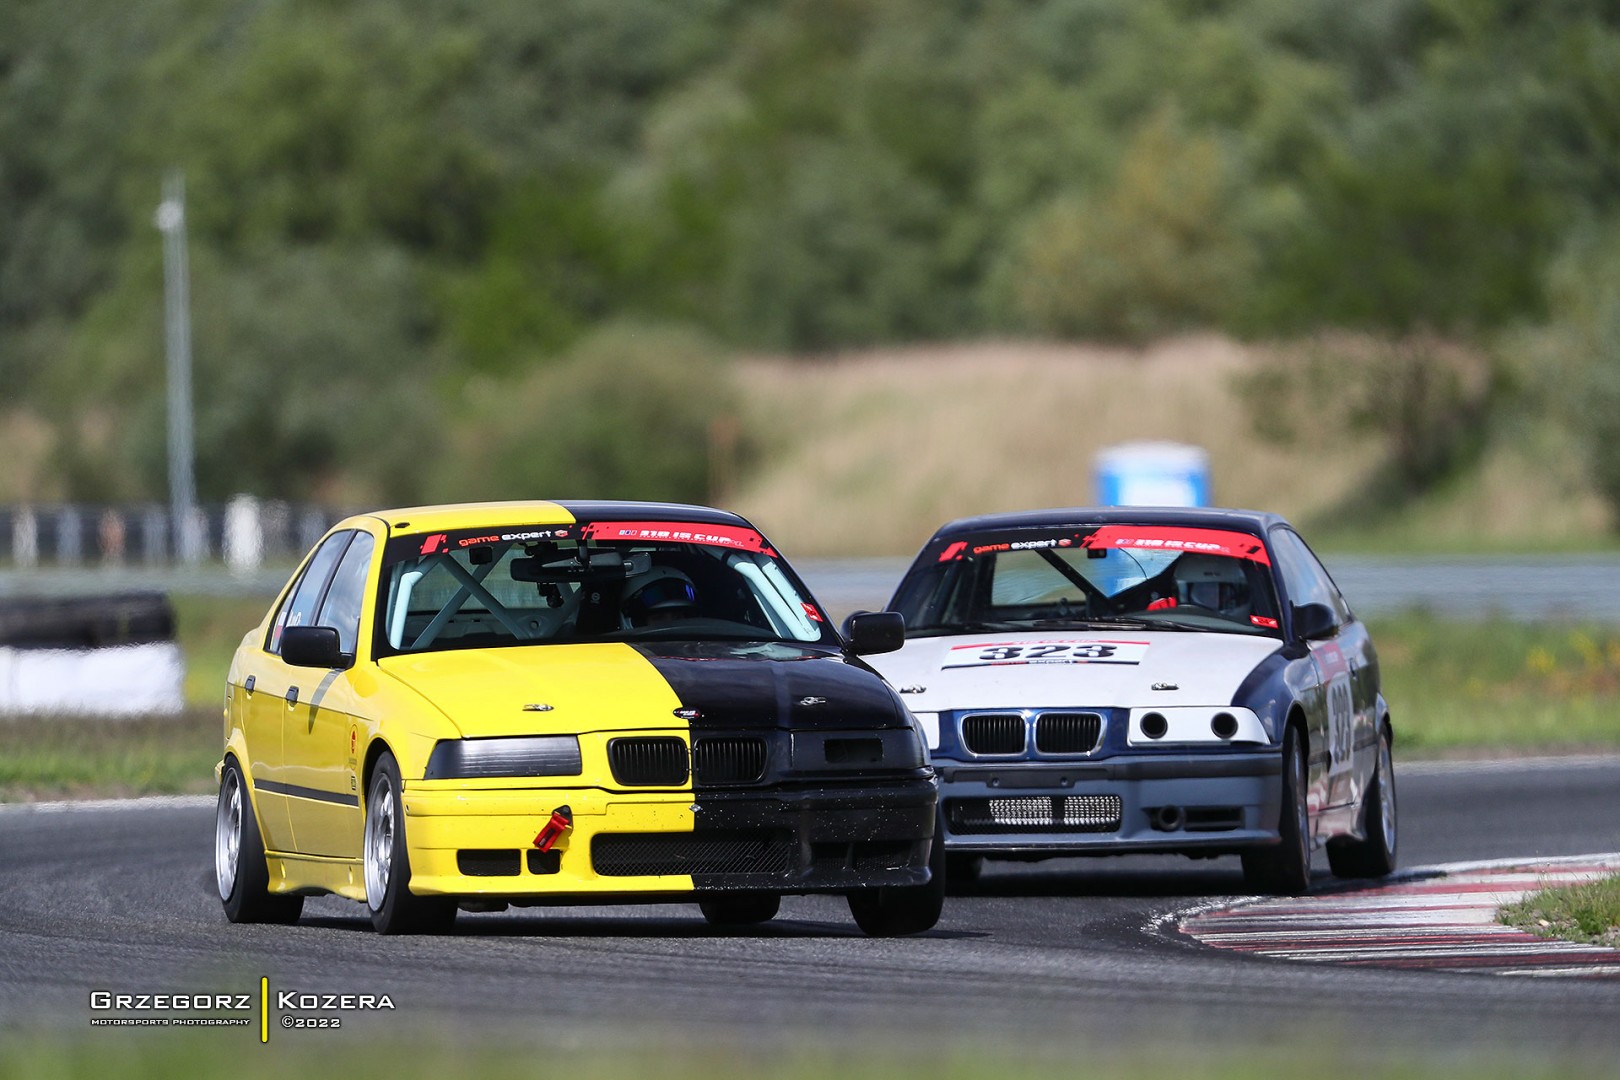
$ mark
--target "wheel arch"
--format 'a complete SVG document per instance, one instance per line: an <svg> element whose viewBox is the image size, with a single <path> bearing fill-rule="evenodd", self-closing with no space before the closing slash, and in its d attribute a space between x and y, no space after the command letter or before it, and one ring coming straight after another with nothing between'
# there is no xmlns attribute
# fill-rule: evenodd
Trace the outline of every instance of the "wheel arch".
<svg viewBox="0 0 1620 1080"><path fill-rule="evenodd" d="M246 796L251 806L255 827L259 833L261 844L265 840L263 818L258 800L258 790L251 771L245 749L236 745L238 739L234 739L227 746L217 767L219 783L223 784L224 772L227 764L234 764L243 781Z"/></svg>
<svg viewBox="0 0 1620 1080"><path fill-rule="evenodd" d="M385 738L378 736L368 744L361 772L362 809L365 810L377 764L384 753L394 754L397 762L398 756Z"/></svg>
<svg viewBox="0 0 1620 1080"><path fill-rule="evenodd" d="M1309 727L1303 705L1296 701L1290 704L1284 723L1284 733L1289 729L1294 729L1304 751L1308 764L1310 756L1310 740Z"/></svg>

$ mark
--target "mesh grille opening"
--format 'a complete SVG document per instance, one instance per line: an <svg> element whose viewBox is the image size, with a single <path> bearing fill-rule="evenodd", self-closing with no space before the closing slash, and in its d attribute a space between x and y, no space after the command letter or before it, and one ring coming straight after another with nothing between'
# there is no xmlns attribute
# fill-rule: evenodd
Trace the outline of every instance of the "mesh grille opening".
<svg viewBox="0 0 1620 1080"><path fill-rule="evenodd" d="M851 864L854 869L861 872L871 872L905 868L912 863L914 844L908 841L870 841L854 843L852 853Z"/></svg>
<svg viewBox="0 0 1620 1080"><path fill-rule="evenodd" d="M1243 807L1213 807L1209 808L1186 808L1183 828L1188 831L1212 832L1237 830L1243 827Z"/></svg>
<svg viewBox="0 0 1620 1080"><path fill-rule="evenodd" d="M686 875L783 875L791 868L794 845L786 832L744 832L740 833L694 833L598 834L592 841L592 859L596 873L605 876Z"/></svg>
<svg viewBox="0 0 1620 1080"><path fill-rule="evenodd" d="M1042 832L1099 833L1117 831L1122 819L1122 799L1116 795L1083 795L1079 796L1021 796L950 800L946 808L953 832L959 834Z"/></svg>
<svg viewBox="0 0 1620 1080"><path fill-rule="evenodd" d="M514 849L462 849L457 852L457 863L460 873L467 876L517 876L520 872L519 852Z"/></svg>
<svg viewBox="0 0 1620 1080"><path fill-rule="evenodd" d="M1064 796L1060 801L1063 827L1084 830L1110 831L1118 829L1122 819L1122 799L1115 795Z"/></svg>

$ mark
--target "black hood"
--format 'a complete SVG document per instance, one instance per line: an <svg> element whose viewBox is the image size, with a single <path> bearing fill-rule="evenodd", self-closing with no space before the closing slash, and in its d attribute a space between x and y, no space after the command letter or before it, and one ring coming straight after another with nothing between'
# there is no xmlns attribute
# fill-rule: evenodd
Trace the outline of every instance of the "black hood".
<svg viewBox="0 0 1620 1080"><path fill-rule="evenodd" d="M910 721L896 695L872 670L834 650L785 642L638 642L632 646L651 662L676 693L684 708L698 711L690 721L693 731L720 730L887 728L909 726Z"/></svg>

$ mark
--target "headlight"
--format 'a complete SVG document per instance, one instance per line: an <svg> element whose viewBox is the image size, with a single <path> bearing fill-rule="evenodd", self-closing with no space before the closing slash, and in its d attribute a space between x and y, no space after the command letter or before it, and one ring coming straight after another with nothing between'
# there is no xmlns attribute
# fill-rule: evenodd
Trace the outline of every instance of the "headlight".
<svg viewBox="0 0 1620 1080"><path fill-rule="evenodd" d="M582 761L578 738L571 736L532 736L443 740L437 743L430 757L425 775L427 780L500 777L574 776L582 773Z"/></svg>
<svg viewBox="0 0 1620 1080"><path fill-rule="evenodd" d="M1161 707L1132 709L1127 737L1130 747L1172 744L1263 745L1271 741L1270 733L1253 710L1231 706L1206 707Z"/></svg>
<svg viewBox="0 0 1620 1080"><path fill-rule="evenodd" d="M912 714L918 724L920 734L926 747L931 750L939 748L939 712L913 712Z"/></svg>

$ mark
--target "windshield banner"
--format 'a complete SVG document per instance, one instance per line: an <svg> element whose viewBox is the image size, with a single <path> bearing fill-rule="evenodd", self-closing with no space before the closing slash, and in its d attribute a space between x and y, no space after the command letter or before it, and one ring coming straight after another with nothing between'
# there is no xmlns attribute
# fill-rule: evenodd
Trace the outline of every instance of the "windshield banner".
<svg viewBox="0 0 1620 1080"><path fill-rule="evenodd" d="M1181 552L1196 552L1249 560L1264 565L1270 565L1269 556L1260 538L1250 534L1231 531L1180 527L1120 526L1103 526L1081 541L1081 547L1090 550L1105 550Z"/></svg>
<svg viewBox="0 0 1620 1080"><path fill-rule="evenodd" d="M583 537L601 542L635 542L640 541L700 544L775 555L767 548L760 534L750 529L726 525L683 522L632 521L628 522L594 522L584 525L581 531Z"/></svg>

